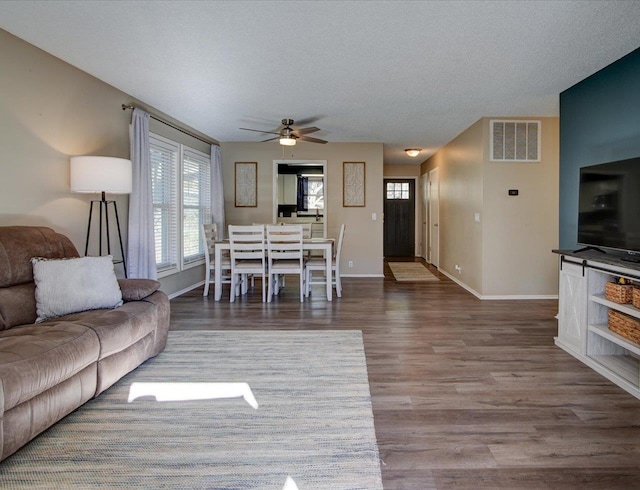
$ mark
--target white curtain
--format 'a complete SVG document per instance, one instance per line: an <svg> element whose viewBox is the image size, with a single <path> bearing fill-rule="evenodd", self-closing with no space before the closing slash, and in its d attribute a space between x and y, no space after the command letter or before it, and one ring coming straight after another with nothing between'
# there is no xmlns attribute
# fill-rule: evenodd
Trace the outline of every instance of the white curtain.
<svg viewBox="0 0 640 490"><path fill-rule="evenodd" d="M138 278L157 279L157 270L155 258L155 245L153 219L153 202L151 176L150 147L149 138L149 114L137 108L132 113L131 140L132 188L129 203L128 239L128 254L127 265L129 278Z"/></svg>
<svg viewBox="0 0 640 490"><path fill-rule="evenodd" d="M211 208L212 222L217 225L218 234L218 238L222 239L226 237L225 219L224 198L222 174L221 149L216 145L211 145Z"/></svg>

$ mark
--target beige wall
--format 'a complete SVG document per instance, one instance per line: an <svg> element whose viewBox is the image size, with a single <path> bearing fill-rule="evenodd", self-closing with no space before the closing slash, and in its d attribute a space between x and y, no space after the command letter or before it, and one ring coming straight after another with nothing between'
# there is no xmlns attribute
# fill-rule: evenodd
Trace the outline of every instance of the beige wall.
<svg viewBox="0 0 640 490"><path fill-rule="evenodd" d="M409 178L416 177L416 178L420 176L420 163L414 164L385 164L383 170L385 178L390 177L402 177Z"/></svg>
<svg viewBox="0 0 640 490"><path fill-rule="evenodd" d="M489 118L482 118L420 165L422 174L436 167L440 168L440 269L483 297L534 296L552 296L557 294L557 261L551 251L558 243L558 118L535 118L542 121L542 158L540 163L497 163L489 161ZM508 189L519 189L519 196L508 197ZM480 224L474 221L474 213L480 213ZM461 272L455 272L455 264L461 267Z"/></svg>
<svg viewBox="0 0 640 490"><path fill-rule="evenodd" d="M483 129L482 121L478 121L442 148L422 165L422 173L426 173L435 167L439 167L440 191L440 202L439 227L440 231L439 268L478 292L482 291L482 226L474 221L474 213L482 213ZM457 263L461 268L461 274L457 273L454 267Z"/></svg>
<svg viewBox="0 0 640 490"><path fill-rule="evenodd" d="M276 143L240 143L230 142L221 144L222 153L226 216L227 224L249 224L255 222L273 222L273 161L290 159L307 160L327 160L326 218L328 236L336 237L342 223L346 224L345 240L343 246L341 266L343 275L383 275L383 254L382 247L383 227L382 216L383 146L378 143L329 143L325 145L300 143L284 154L281 146ZM344 161L366 161L366 206L361 208L346 208L342 206L342 165ZM236 162L258 162L258 208L235 208L234 203L234 164ZM372 212L377 214L378 220L372 221ZM347 267L348 261L353 261L353 268Z"/></svg>
<svg viewBox="0 0 640 490"><path fill-rule="evenodd" d="M69 157L73 155L97 155L129 158L129 127L131 112L122 110L120 105L135 102L134 98L19 39L0 29L0 182L0 226L13 225L32 225L49 226L68 236L82 254L84 250L89 203L96 195L72 194L69 187ZM184 273L163 279L163 289L171 294L204 279L204 267L198 267ZM177 138L203 151L209 151L207 146L153 121L152 130L161 131L165 136ZM127 232L128 196L110 196L117 201L125 245ZM115 271L122 276L122 266L118 265ZM92 244L97 244L97 238L93 236ZM90 253L97 253L91 248Z"/></svg>
<svg viewBox="0 0 640 490"><path fill-rule="evenodd" d="M1 30L0 31L0 146L3 150L0 154L0 225L40 225L49 226L68 236L82 253L84 248L89 201L97 196L88 194L71 194L69 186L69 155L99 155L129 158L129 142L128 127L130 115L121 110L120 104L131 102L131 97ZM125 235L128 204L128 196L115 196L122 217Z"/></svg>
<svg viewBox="0 0 640 490"><path fill-rule="evenodd" d="M557 295L557 257L550 251L558 246L559 168L559 118L537 118L541 123L541 161L537 163L502 163L489 161L489 144L485 145L483 192L484 199L483 244L483 295ZM490 118L484 118L483 122L485 133L489 135ZM508 196L508 189L518 189L519 196Z"/></svg>

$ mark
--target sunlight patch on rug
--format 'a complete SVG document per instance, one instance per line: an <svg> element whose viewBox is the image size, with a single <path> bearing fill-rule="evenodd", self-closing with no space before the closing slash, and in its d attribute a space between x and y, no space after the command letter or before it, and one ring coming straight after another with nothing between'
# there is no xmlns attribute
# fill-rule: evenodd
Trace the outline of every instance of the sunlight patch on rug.
<svg viewBox="0 0 640 490"><path fill-rule="evenodd" d="M428 270L423 264L416 262L389 262L388 264L396 280L400 282L412 282L433 281L437 281L441 280Z"/></svg>

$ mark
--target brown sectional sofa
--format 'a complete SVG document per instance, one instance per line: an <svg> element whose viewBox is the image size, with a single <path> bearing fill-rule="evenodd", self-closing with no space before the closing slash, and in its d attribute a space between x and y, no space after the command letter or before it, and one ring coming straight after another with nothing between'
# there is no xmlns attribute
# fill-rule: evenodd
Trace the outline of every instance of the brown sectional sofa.
<svg viewBox="0 0 640 490"><path fill-rule="evenodd" d="M68 238L45 227L0 227L0 462L40 433L77 408L109 387L123 376L164 349L169 327L169 301L166 294L158 290L159 282L141 279L119 280L124 302L123 306L110 310L94 310L71 314L35 324L36 316L35 285L30 261L32 257L63 258L78 257L78 252Z"/></svg>

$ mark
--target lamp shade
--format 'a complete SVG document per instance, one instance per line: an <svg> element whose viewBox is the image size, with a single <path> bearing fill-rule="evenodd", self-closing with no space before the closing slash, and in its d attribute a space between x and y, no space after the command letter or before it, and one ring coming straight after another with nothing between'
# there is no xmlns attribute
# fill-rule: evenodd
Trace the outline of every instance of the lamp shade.
<svg viewBox="0 0 640 490"><path fill-rule="evenodd" d="M292 146L296 145L296 139L290 136L284 136L279 139L279 141L280 145L287 146Z"/></svg>
<svg viewBox="0 0 640 490"><path fill-rule="evenodd" d="M76 156L70 158L70 171L71 191L79 193L95 193L106 192L116 194L130 194L132 190L132 165L130 160L112 157L88 156Z"/></svg>

